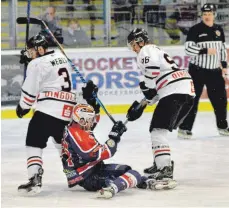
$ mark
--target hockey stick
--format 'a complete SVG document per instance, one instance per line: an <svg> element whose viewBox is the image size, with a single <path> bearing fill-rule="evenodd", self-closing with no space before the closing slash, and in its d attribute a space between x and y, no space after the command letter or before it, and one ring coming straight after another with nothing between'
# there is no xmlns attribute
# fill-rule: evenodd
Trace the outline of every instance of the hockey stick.
<svg viewBox="0 0 229 208"><path fill-rule="evenodd" d="M67 56L63 48L55 37L48 27L45 22L39 19L35 18L30 18L30 23L33 24L37 24L42 25L45 29L45 30L51 37L58 47L62 53L67 59L70 64L76 73L80 78L83 83L85 84L87 83L85 79L83 77L79 71L73 63ZM112 116L107 110L103 104L94 92L93 91L93 96L105 112L112 121L114 123L116 123L115 119ZM26 24L28 22L27 18L23 17L19 17L18 19L17 17L17 23L20 24Z"/></svg>
<svg viewBox="0 0 229 208"><path fill-rule="evenodd" d="M27 44L29 37L29 31L30 17L31 0L26 0L28 1L27 4L27 17L26 30L25 45L25 51L26 49ZM25 63L24 66L24 79L26 78L26 74L27 66L29 64Z"/></svg>

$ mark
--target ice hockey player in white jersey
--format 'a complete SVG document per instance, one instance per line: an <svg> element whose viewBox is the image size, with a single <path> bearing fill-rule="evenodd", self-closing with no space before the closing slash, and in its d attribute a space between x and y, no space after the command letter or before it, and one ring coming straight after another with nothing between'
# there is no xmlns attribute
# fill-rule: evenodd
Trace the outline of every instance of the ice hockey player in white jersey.
<svg viewBox="0 0 229 208"><path fill-rule="evenodd" d="M151 44L146 31L140 28L136 28L128 35L128 45L133 51L137 53L137 63L142 72L144 79L145 80L139 83L141 89L145 97L146 101L141 103L139 108L139 102L135 101L129 109L127 115L128 121L133 121L139 118L142 114L147 104L151 105L159 101L154 112L149 129L151 136L153 157L154 161L153 166L144 170L144 173L150 174L152 178L158 179L169 178L173 178L173 161L171 160L170 147L167 138L168 132L176 129L188 113L193 105L193 99L195 95L192 80L188 72L184 70L179 69L173 59L165 52L154 44Z"/></svg>
<svg viewBox="0 0 229 208"><path fill-rule="evenodd" d="M16 110L17 116L21 118L28 113L33 105L35 104L35 112L29 124L26 139L27 166L29 182L18 187L18 192L33 195L38 193L41 191L43 170L42 165L43 164L42 155L43 150L46 146L49 137L53 137L53 142L61 155L61 140L65 126L70 122L73 107L76 103L76 96L72 91L71 68L65 56L58 52L52 51L48 51L48 43L44 36L39 34L30 39L30 49L36 50L37 57L30 61L27 68L26 78L21 89L21 98Z"/></svg>

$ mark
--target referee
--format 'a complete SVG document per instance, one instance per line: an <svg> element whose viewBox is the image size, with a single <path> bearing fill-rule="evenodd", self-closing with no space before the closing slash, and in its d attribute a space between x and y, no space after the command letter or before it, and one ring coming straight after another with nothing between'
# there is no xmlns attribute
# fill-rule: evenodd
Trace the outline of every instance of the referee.
<svg viewBox="0 0 229 208"><path fill-rule="evenodd" d="M214 109L219 134L222 135L229 136L229 130L227 120L227 99L225 87L225 82L223 78L224 73L226 73L227 63L227 55L225 42L225 38L223 30L219 25L214 24L214 21L216 13L216 8L214 4L207 3L203 5L201 9L202 13L202 21L191 28L188 33L187 38L185 45L185 50L188 55L192 57L189 66L189 72L193 80L196 95L193 107L183 122L179 127L178 133L178 137L187 139L191 138L192 134L191 130L192 130L193 125L197 112L198 103L204 87L206 85L208 96Z"/></svg>

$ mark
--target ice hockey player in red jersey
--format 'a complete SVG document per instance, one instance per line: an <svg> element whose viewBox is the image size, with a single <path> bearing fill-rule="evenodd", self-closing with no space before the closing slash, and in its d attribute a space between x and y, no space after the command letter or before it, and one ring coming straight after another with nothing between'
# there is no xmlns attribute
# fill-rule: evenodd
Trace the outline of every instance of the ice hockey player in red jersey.
<svg viewBox="0 0 229 208"><path fill-rule="evenodd" d="M167 138L168 132L176 129L188 113L193 105L193 99L195 95L194 90L193 82L188 72L184 70L179 69L173 59L164 51L155 45L151 44L147 33L144 29L136 28L128 35L128 45L133 51L137 53L137 63L142 72L144 80L139 83L141 90L145 97L146 101L141 103L141 107L137 107L140 105L136 100L129 109L127 115L128 121L133 121L139 118L142 114L147 104L151 105L159 101L154 112L151 122L149 132L150 130L152 145L152 149L154 162L153 166L144 170L144 173L149 174L156 179L173 178L173 161L171 161L170 148Z"/></svg>
<svg viewBox="0 0 229 208"><path fill-rule="evenodd" d="M148 178L140 175L137 171L131 169L131 167L127 165L115 164L105 164L103 161L112 157L116 152L119 141L120 142L122 134L127 130L124 124L120 121L116 122L113 126L108 136L108 140L104 144L100 144L96 139L93 133L95 118L98 122L98 114L96 115L93 107L87 104L78 104L73 108L72 121L66 128L62 142L62 161L64 170L63 170L66 175L69 188L78 185L89 191L97 191L97 198L111 198L119 192L128 188L136 187L147 189L172 189L177 185L175 181L170 179L157 181L157 180ZM94 103L94 107L100 109L95 106L98 105Z"/></svg>
<svg viewBox="0 0 229 208"><path fill-rule="evenodd" d="M21 98L16 110L17 117L21 118L29 112L33 105L35 108L35 112L29 123L26 139L27 167L29 182L18 187L18 191L27 195L33 195L41 192L43 168L42 167L43 163L42 154L43 150L46 146L49 137L53 137L53 141L60 154L61 152L61 141L65 127L70 121L73 108L76 103L76 96L72 91L71 68L66 57L59 52L53 51L48 51L48 43L44 36L39 34L30 39L28 53L35 51L36 55L31 58L33 58L29 63L27 69L26 78L21 89Z"/></svg>

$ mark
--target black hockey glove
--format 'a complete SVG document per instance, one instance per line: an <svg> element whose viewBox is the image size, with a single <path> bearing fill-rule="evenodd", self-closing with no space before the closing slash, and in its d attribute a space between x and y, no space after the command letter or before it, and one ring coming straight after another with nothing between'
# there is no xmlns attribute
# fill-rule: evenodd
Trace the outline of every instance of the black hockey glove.
<svg viewBox="0 0 229 208"><path fill-rule="evenodd" d="M91 99L88 99L86 100L88 104L92 106L94 108L95 112L95 114L98 114L100 111L100 105L97 103L95 98Z"/></svg>
<svg viewBox="0 0 229 208"><path fill-rule="evenodd" d="M89 100L94 98L92 94L95 93L97 96L98 88L95 84L94 84L92 80L89 80L86 85L86 87L82 87L83 94L83 98L86 100Z"/></svg>
<svg viewBox="0 0 229 208"><path fill-rule="evenodd" d="M122 121L117 121L113 126L108 136L109 136L109 138L113 140L117 143L120 142L121 137L123 133L127 131L127 129L125 125L124 125Z"/></svg>
<svg viewBox="0 0 229 208"><path fill-rule="evenodd" d="M18 104L16 109L16 113L19 118L21 118L25 115L31 110L29 109L22 109L20 105L21 104Z"/></svg>
<svg viewBox="0 0 229 208"><path fill-rule="evenodd" d="M27 51L23 49L22 51L21 49L20 62L19 60L20 64L28 64L32 59L28 57L28 52Z"/></svg>
<svg viewBox="0 0 229 208"><path fill-rule="evenodd" d="M100 111L100 106L96 101L96 100L93 96L92 94L95 93L97 96L98 88L95 84L94 84L92 80L89 80L86 85L86 87L82 87L83 97L87 102L90 105L94 108L96 114L98 114Z"/></svg>
<svg viewBox="0 0 229 208"><path fill-rule="evenodd" d="M142 91L148 103L148 104L152 105L153 103L153 99L157 94L157 93L156 89L151 89L147 87L146 86L144 81L139 83L140 88Z"/></svg>
<svg viewBox="0 0 229 208"><path fill-rule="evenodd" d="M141 117L141 116L143 112L146 107L146 105L142 106L138 101L134 101L134 102L130 107L128 110L126 117L127 117L128 121L134 121Z"/></svg>

